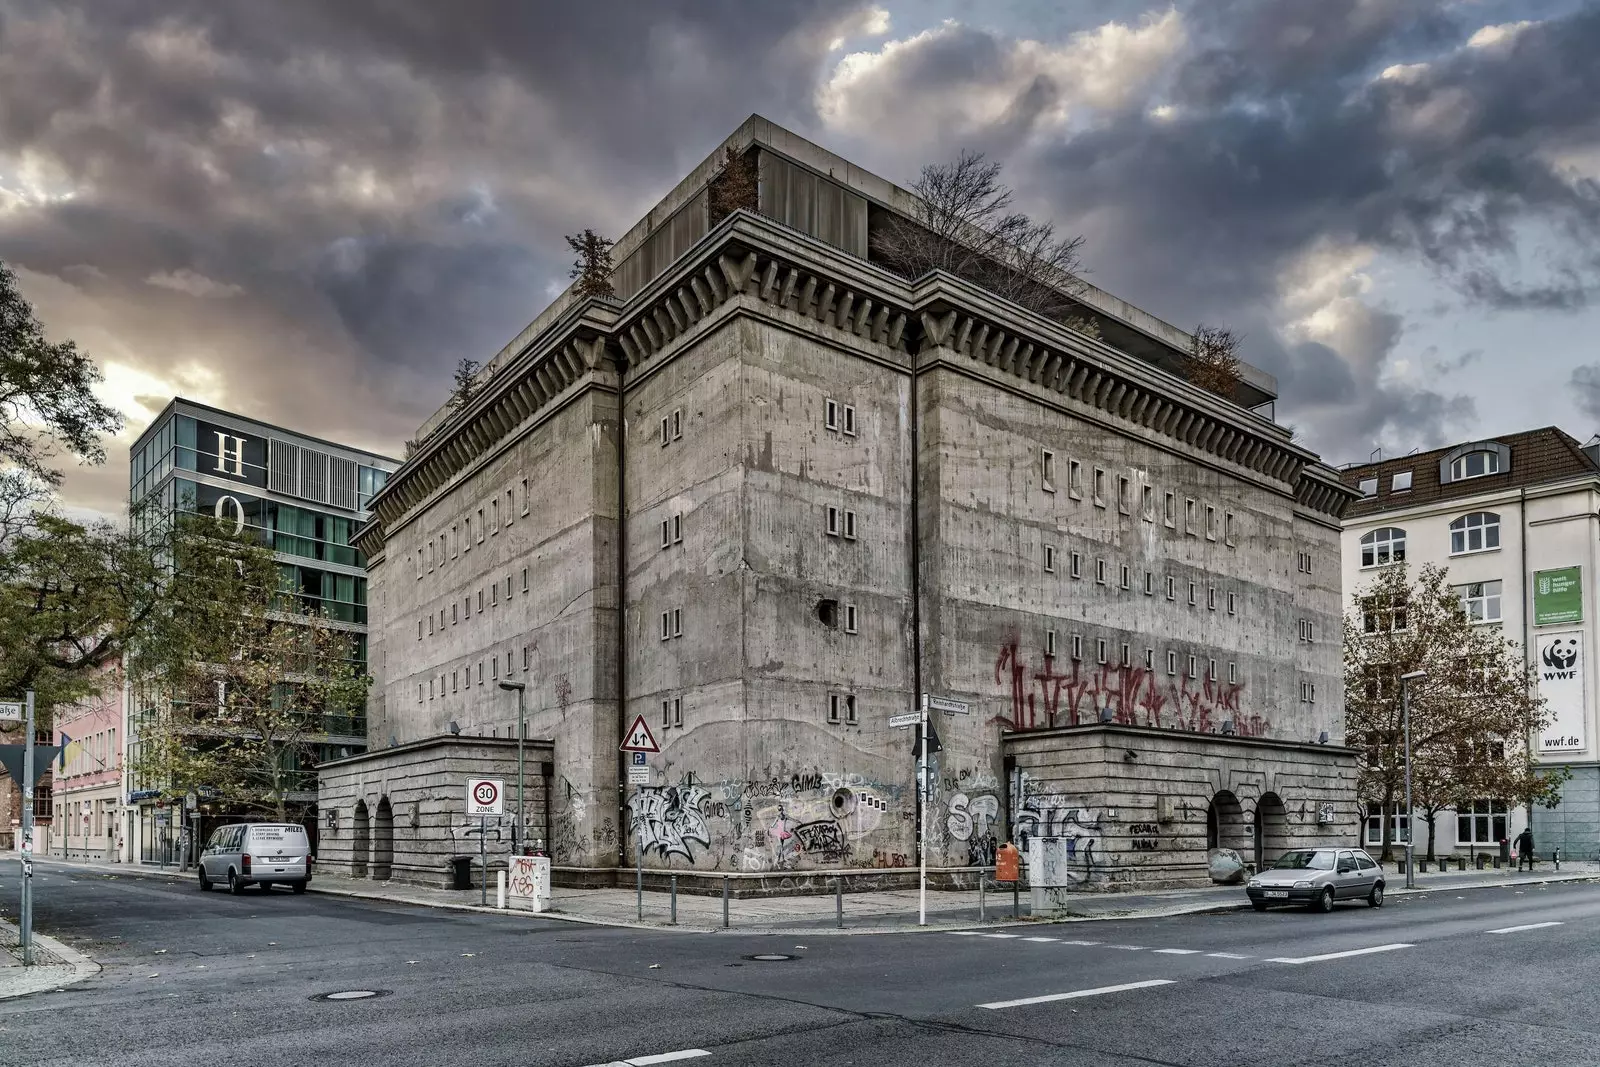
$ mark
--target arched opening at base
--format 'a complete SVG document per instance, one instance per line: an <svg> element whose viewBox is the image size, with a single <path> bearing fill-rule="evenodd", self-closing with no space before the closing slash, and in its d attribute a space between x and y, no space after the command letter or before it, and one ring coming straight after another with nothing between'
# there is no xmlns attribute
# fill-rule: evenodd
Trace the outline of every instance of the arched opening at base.
<svg viewBox="0 0 1600 1067"><path fill-rule="evenodd" d="M1261 870L1289 848L1289 832L1286 806L1277 794L1268 792L1262 795L1257 804L1253 818L1254 853L1256 869Z"/></svg>
<svg viewBox="0 0 1600 1067"><path fill-rule="evenodd" d="M392 871L394 840L393 815L391 805L387 797L382 797L377 808L374 830L374 852L372 870L372 876L375 880L386 881L390 880Z"/></svg>
<svg viewBox="0 0 1600 1067"><path fill-rule="evenodd" d="M370 827L369 810L364 800L356 804L353 816L353 836L351 872L354 877L365 878L368 872L371 828Z"/></svg>

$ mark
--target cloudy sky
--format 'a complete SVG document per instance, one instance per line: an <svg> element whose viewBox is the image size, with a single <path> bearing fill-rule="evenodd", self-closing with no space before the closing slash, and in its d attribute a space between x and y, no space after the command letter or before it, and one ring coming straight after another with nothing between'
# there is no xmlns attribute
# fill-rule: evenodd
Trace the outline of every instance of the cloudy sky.
<svg viewBox="0 0 1600 1067"><path fill-rule="evenodd" d="M1223 323L1245 333L1246 355L1280 378L1280 415L1333 462L1554 422L1586 439L1600 420L1600 4L1557 0L925 0L586 0L582 3L400 0L0 0L0 251L55 337L72 337L104 365L106 394L129 419L105 469L72 474L70 501L115 510L126 491L126 444L174 392L329 437L394 453L442 399L457 359L490 357L566 283L565 233L587 226L619 234L750 112L759 112L901 183L926 163L972 147L1002 161L1026 208L1086 237L1093 282L1176 324Z"/></svg>

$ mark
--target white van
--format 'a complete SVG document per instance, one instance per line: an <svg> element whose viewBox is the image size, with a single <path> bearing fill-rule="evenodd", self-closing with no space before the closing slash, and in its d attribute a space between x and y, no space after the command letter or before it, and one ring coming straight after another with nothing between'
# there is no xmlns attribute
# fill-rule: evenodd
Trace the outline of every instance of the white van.
<svg viewBox="0 0 1600 1067"><path fill-rule="evenodd" d="M246 885L255 884L266 890L274 884L288 884L296 894L305 892L312 875L309 839L303 826L292 824L250 823L225 825L213 833L200 857L198 876L201 890L209 891L216 882L225 883L231 893L239 893Z"/></svg>

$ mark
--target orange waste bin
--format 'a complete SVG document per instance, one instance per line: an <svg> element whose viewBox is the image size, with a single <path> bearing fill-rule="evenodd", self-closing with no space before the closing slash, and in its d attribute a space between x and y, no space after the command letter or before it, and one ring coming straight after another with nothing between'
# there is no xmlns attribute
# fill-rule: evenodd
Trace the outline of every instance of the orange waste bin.
<svg viewBox="0 0 1600 1067"><path fill-rule="evenodd" d="M995 881L1000 882L1018 882L1020 877L1020 853L1012 843L1008 842L996 852L996 868Z"/></svg>

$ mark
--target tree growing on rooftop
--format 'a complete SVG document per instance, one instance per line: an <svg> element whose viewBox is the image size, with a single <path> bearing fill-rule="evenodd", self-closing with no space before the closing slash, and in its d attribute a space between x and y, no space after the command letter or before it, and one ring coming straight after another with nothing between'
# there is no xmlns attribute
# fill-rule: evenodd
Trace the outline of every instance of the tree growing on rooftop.
<svg viewBox="0 0 1600 1067"><path fill-rule="evenodd" d="M613 267L611 252L614 242L597 234L594 230L587 228L577 235L567 235L565 239L576 258L568 276L576 281L577 294L580 298L593 296L614 297L615 291L612 283Z"/></svg>
<svg viewBox="0 0 1600 1067"><path fill-rule="evenodd" d="M451 413L458 413L464 409L476 394L476 376L481 366L478 361L463 357L458 363L453 376L453 385L450 403Z"/></svg>
<svg viewBox="0 0 1600 1067"><path fill-rule="evenodd" d="M1518 645L1502 636L1497 627L1475 624L1441 567L1426 565L1412 577L1403 561L1384 567L1370 583L1356 592L1342 626L1347 743L1360 753L1358 796L1363 803L1377 805L1383 817L1382 855L1392 857L1392 818L1405 798L1405 736L1401 677L1422 670L1426 675L1409 683L1413 801L1428 816L1431 859L1435 818L1444 809L1477 799L1501 800L1514 804L1556 804L1569 771L1537 764L1527 742L1549 723L1549 717Z"/></svg>
<svg viewBox="0 0 1600 1067"><path fill-rule="evenodd" d="M709 223L712 228L736 210L757 211L759 187L759 167L753 151L737 152L732 146L727 146L722 166L708 185L708 205Z"/></svg>
<svg viewBox="0 0 1600 1067"><path fill-rule="evenodd" d="M1242 380L1242 364L1236 354L1242 339L1230 329L1202 324L1196 327L1192 334L1191 350L1184 358L1182 367L1184 375L1191 384L1230 400L1235 399Z"/></svg>
<svg viewBox="0 0 1600 1067"><path fill-rule="evenodd" d="M912 219L886 212L870 237L872 257L913 280L932 270L941 270L979 285L1008 300L1086 332L1093 331L1092 318L1085 317L1075 296L1083 292L1082 236L1061 236L1051 222L1036 220L1014 209L1014 191L1000 180L1001 164L986 160L982 153L963 151L952 161L924 166L911 188L918 198Z"/></svg>

